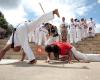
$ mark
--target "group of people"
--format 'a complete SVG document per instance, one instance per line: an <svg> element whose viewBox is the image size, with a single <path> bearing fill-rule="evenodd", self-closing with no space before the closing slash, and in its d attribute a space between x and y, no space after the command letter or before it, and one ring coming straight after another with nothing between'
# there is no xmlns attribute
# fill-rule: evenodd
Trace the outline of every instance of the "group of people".
<svg viewBox="0 0 100 80"><path fill-rule="evenodd" d="M23 53L25 53L28 58L29 62L29 63L33 64L36 63L36 59L31 48L30 48L28 40L28 34L31 32L35 31L37 27L38 28L41 24L46 23L54 18L54 15L57 15L59 17L58 9L56 9L52 11L43 15L39 18L37 20L30 22L21 23L18 27L17 26L14 32L13 30L13 33L8 41L6 45L3 49L0 50L0 61L2 59L6 52L10 49L13 42L14 42L13 46L14 45L13 49L14 51L18 51L22 48L23 49Z"/></svg>
<svg viewBox="0 0 100 80"><path fill-rule="evenodd" d="M95 22L91 17L90 20L87 20L83 18L81 19L80 20L71 18L70 21L70 23L66 23L65 21L65 17L62 17L62 22L60 26L60 33L62 37L60 37L66 40L69 39L67 40L71 43L77 43L79 41L83 40L88 37L95 37L95 26L96 28Z"/></svg>
<svg viewBox="0 0 100 80"><path fill-rule="evenodd" d="M95 37L95 29L96 25L94 20L91 18L88 20L87 20L83 18L79 19L81 20L71 18L70 21L70 23L67 23L64 16L63 18L62 16L62 21L60 25L58 26L57 27L51 24L51 25L55 27L57 32L59 36L60 37L56 37L56 40L65 41L67 41L71 43L77 43L79 41L83 40L88 37ZM29 42L33 42L38 43L39 41L39 45L41 41L45 41L44 42L43 44L44 44L46 40L47 41L46 37L44 36L48 34L48 32L47 28L46 31L44 27L43 28L44 24L41 24L43 25L39 25L41 26L37 28L34 32L29 34ZM48 29L50 29L51 29L51 30L49 30L49 33L52 33L52 26L51 28L49 25ZM35 39L34 37L35 35Z"/></svg>
<svg viewBox="0 0 100 80"><path fill-rule="evenodd" d="M23 61L25 56L26 55L28 59L30 64L32 64L36 63L36 58L33 51L32 50L29 45L29 34L30 32L34 32L35 44L37 47L37 49L42 49L42 45L43 46L45 51L46 51L48 55L47 58L47 62L49 62L51 58L51 56L50 58L51 53L55 53L54 54L55 59L59 59L60 54L61 55L64 56L68 54L68 60L70 64L71 60L72 55L73 55L75 59L79 61L80 59L86 61L84 62L93 61L100 61L100 55L94 54L86 54L79 52L70 44L72 42L68 42L69 34L68 29L68 25L66 25L64 16L62 19L62 23L60 29L61 27L60 32L61 30L60 34L59 34L56 26L49 23L49 21L53 19L56 14L59 18L60 16L58 10L59 9L56 9L52 11L41 16L41 17L34 21L29 22L25 22L18 25L14 30L12 34L5 47L0 50L0 61L3 58L7 51L11 49L11 47L14 51L18 51L22 50L23 52L23 56L21 60ZM82 19L80 23L82 24L81 28L80 28L79 23L80 22L76 19L71 19L71 23L69 27L70 29L70 34L71 36L69 37L75 38L77 33L77 36L78 36L77 30L78 32L78 29L85 29L84 24L85 26L86 20ZM75 41L76 42L74 38L73 41Z"/></svg>

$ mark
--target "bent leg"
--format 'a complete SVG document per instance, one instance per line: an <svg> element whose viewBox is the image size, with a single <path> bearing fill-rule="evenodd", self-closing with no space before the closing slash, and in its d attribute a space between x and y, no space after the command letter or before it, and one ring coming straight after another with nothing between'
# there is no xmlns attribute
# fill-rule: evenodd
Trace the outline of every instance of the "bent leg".
<svg viewBox="0 0 100 80"><path fill-rule="evenodd" d="M86 63L88 60L86 54L82 53L78 51L73 47L71 50L75 57L80 60L84 60Z"/></svg>
<svg viewBox="0 0 100 80"><path fill-rule="evenodd" d="M100 62L100 54L86 54L88 61L95 62Z"/></svg>
<svg viewBox="0 0 100 80"><path fill-rule="evenodd" d="M17 30L17 35L22 48L23 48L24 51L30 61L35 59L35 57L33 53L31 48L30 47L28 42L28 38L27 27L25 26L23 26Z"/></svg>

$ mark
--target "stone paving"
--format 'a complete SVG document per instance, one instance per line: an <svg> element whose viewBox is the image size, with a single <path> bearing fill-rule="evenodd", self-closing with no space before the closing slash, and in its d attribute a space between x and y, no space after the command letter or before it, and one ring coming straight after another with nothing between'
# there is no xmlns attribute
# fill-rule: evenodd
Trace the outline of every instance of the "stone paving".
<svg viewBox="0 0 100 80"><path fill-rule="evenodd" d="M55 61L55 63L53 60L53 63L49 64L46 63L45 60L38 60L36 64L35 65L27 64L27 61L21 62L18 61L20 60L6 59L2 59L4 60L0 61L0 80L100 80L100 62L83 63L79 63L75 62L72 64L70 64L62 62Z"/></svg>

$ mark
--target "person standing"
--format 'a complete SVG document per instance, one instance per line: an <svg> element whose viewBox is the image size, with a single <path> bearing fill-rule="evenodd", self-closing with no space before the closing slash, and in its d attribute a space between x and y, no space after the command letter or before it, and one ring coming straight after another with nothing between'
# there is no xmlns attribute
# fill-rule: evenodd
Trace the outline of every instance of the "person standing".
<svg viewBox="0 0 100 80"><path fill-rule="evenodd" d="M76 43L77 41L76 35L77 37L76 33L76 29L75 22L73 18L71 18L70 22L71 20L70 27L70 43Z"/></svg>
<svg viewBox="0 0 100 80"><path fill-rule="evenodd" d="M68 26L68 25L65 21L65 17L62 17L62 22L60 26L60 35L61 41L62 41L66 42L68 39L68 28L67 30Z"/></svg>
<svg viewBox="0 0 100 80"><path fill-rule="evenodd" d="M95 22L91 17L90 20L88 24L89 30L91 30L91 36L94 37L95 35L95 26L96 28Z"/></svg>

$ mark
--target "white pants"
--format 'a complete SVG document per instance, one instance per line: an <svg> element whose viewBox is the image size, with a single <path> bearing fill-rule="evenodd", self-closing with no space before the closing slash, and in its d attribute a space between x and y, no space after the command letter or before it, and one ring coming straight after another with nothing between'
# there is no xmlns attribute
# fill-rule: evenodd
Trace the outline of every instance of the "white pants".
<svg viewBox="0 0 100 80"><path fill-rule="evenodd" d="M87 29L84 29L84 38L87 38L88 37L88 33Z"/></svg>
<svg viewBox="0 0 100 80"><path fill-rule="evenodd" d="M71 49L75 57L79 59L80 60L88 61L95 62L100 62L100 54L90 54L82 53L78 51L73 47L72 49Z"/></svg>
<svg viewBox="0 0 100 80"><path fill-rule="evenodd" d="M16 32L19 40L19 42L21 45L21 46L23 49L26 55L30 61L34 59L35 59L35 57L32 51L32 50L29 45L28 39L28 35L27 26L25 26L24 24L22 25L21 26L17 28Z"/></svg>
<svg viewBox="0 0 100 80"><path fill-rule="evenodd" d="M38 44L39 38L39 28L36 28L35 33L35 37L34 35L35 39L35 43Z"/></svg>
<svg viewBox="0 0 100 80"><path fill-rule="evenodd" d="M38 45L45 45L46 40L47 42L47 37L48 31L44 30L43 32L42 30L40 31L38 37L39 35Z"/></svg>
<svg viewBox="0 0 100 80"><path fill-rule="evenodd" d="M77 43L77 36L76 29L71 29L70 32L70 43L74 43L72 42Z"/></svg>
<svg viewBox="0 0 100 80"><path fill-rule="evenodd" d="M29 39L29 42L35 42L34 37L34 32L30 32L28 35Z"/></svg>
<svg viewBox="0 0 100 80"><path fill-rule="evenodd" d="M77 28L76 30L77 34L77 42L80 41L81 41L81 29Z"/></svg>

